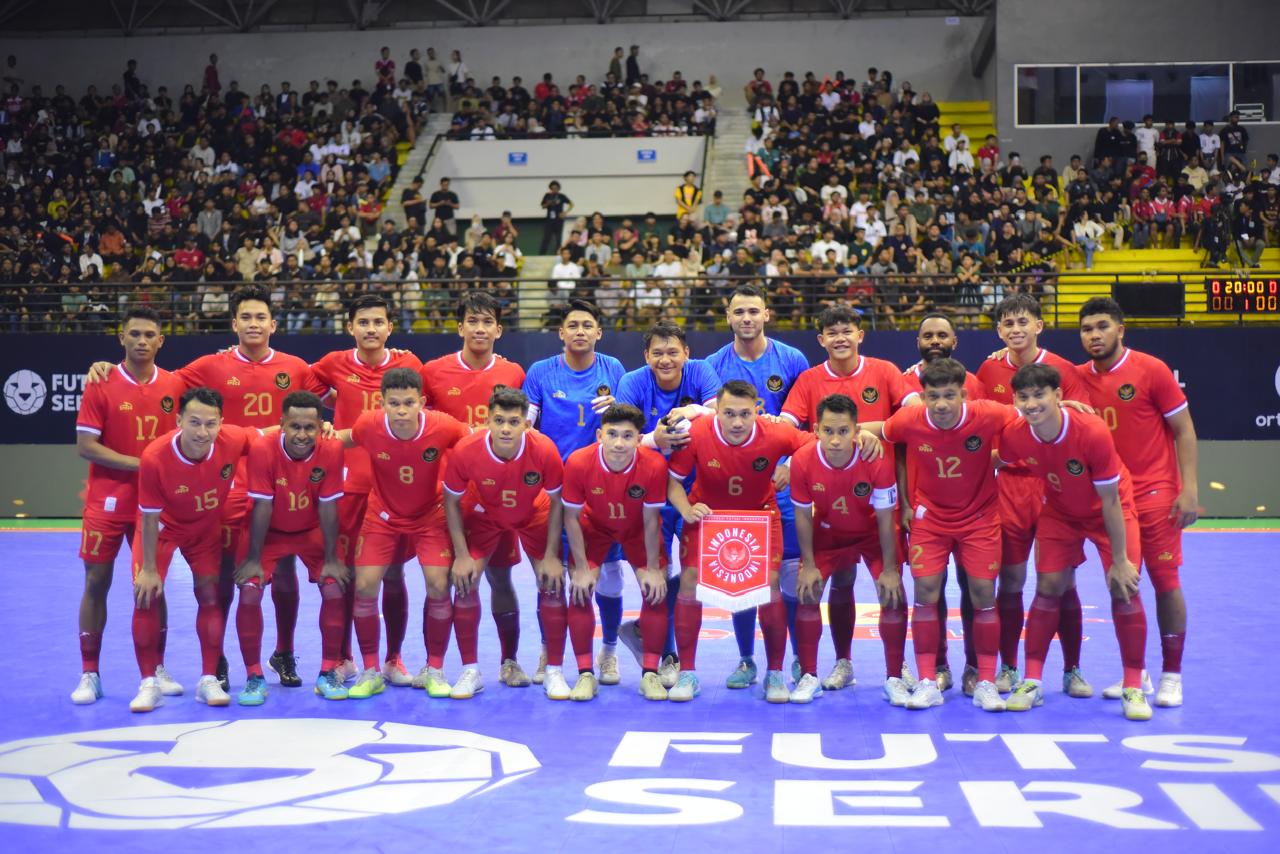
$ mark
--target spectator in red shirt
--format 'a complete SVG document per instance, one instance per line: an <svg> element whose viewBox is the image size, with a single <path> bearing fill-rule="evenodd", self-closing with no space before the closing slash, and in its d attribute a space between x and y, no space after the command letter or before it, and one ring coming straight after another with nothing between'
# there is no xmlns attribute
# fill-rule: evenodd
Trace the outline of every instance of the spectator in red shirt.
<svg viewBox="0 0 1280 854"><path fill-rule="evenodd" d="M746 99L749 106L753 108L757 106L758 101L763 97L772 95L772 86L765 78L765 72L763 68L756 68L753 73L753 77L744 88Z"/></svg>
<svg viewBox="0 0 1280 854"><path fill-rule="evenodd" d="M1132 244L1134 249L1147 248L1150 242L1152 225L1154 218L1154 211L1149 189L1144 187L1140 190L1138 200L1133 206L1133 239Z"/></svg>
<svg viewBox="0 0 1280 854"><path fill-rule="evenodd" d="M1000 151L997 137L993 134L989 134L986 138L984 145L978 149L977 155L979 162L984 159L990 160L993 169L999 169Z"/></svg>
<svg viewBox="0 0 1280 854"><path fill-rule="evenodd" d="M209 55L209 62L204 70L203 79L203 91L217 96L221 90L221 86L218 73L217 64L218 58L216 54Z"/></svg>
<svg viewBox="0 0 1280 854"><path fill-rule="evenodd" d="M556 87L553 81L552 73L544 73L541 81L535 86L534 97L538 102L545 102L553 93Z"/></svg>
<svg viewBox="0 0 1280 854"><path fill-rule="evenodd" d="M199 274L204 265L205 258L204 253L197 247L194 238L189 237L185 239L183 247L175 252L174 258L176 265L184 271L194 276Z"/></svg>
<svg viewBox="0 0 1280 854"><path fill-rule="evenodd" d="M384 84L390 88L395 88L395 74L396 64L390 55L390 48L385 46L380 49L380 58L375 61L375 69L379 82Z"/></svg>

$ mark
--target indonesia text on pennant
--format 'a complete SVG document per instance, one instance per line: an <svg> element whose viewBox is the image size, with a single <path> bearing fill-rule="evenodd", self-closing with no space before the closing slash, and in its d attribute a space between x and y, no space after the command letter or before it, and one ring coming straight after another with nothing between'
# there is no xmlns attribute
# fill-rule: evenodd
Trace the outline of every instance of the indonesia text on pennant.
<svg viewBox="0 0 1280 854"><path fill-rule="evenodd" d="M771 514L767 511L736 511L708 515L701 520L699 534L697 599L705 605L735 612L770 602L769 559L771 552Z"/></svg>

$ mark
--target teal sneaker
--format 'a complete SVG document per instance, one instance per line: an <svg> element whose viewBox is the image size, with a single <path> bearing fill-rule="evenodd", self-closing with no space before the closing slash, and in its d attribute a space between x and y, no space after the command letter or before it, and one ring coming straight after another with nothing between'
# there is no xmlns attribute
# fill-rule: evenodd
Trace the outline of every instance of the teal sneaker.
<svg viewBox="0 0 1280 854"><path fill-rule="evenodd" d="M757 666L752 658L742 658L737 668L727 679L726 686L731 689L744 689L755 683L758 675Z"/></svg>
<svg viewBox="0 0 1280 854"><path fill-rule="evenodd" d="M764 696L768 703L789 703L791 695L787 687L782 671L768 671L766 675L765 690Z"/></svg>
<svg viewBox="0 0 1280 854"><path fill-rule="evenodd" d="M791 668L791 678L793 683L798 683L803 675L803 671L800 664L798 657L793 657Z"/></svg>
<svg viewBox="0 0 1280 854"><path fill-rule="evenodd" d="M254 675L249 677L244 688L237 697L237 703L242 706L259 706L264 704L268 694L265 677L261 675Z"/></svg>
<svg viewBox="0 0 1280 854"><path fill-rule="evenodd" d="M320 672L316 680L315 687L315 694L319 695L328 700L345 700L348 696L348 690L336 670Z"/></svg>
<svg viewBox="0 0 1280 854"><path fill-rule="evenodd" d="M668 691L668 700L672 702L685 702L691 700L700 695L700 685L696 673L692 671L682 670L679 675L676 684Z"/></svg>

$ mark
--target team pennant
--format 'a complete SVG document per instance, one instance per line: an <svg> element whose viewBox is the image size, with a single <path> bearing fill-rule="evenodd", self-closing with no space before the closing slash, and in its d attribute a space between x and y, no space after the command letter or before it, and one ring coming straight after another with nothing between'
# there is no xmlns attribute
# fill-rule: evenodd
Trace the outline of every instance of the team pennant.
<svg viewBox="0 0 1280 854"><path fill-rule="evenodd" d="M701 519L699 538L697 599L705 605L735 612L766 604L770 601L769 564L771 549L771 514L766 511L737 511L726 513L714 513Z"/></svg>

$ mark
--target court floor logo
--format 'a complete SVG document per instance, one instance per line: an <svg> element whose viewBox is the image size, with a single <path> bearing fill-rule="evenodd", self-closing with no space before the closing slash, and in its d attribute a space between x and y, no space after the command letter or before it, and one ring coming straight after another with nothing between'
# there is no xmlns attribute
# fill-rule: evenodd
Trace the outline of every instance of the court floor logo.
<svg viewBox="0 0 1280 854"><path fill-rule="evenodd" d="M495 789L533 773L541 766L527 746L466 731L396 723L337 719L269 719L153 725L63 734L0 744L0 822L77 829L125 830L283 826L390 815L445 805Z"/></svg>

